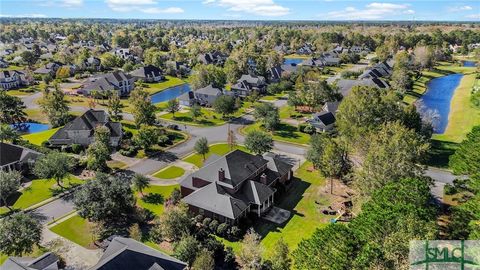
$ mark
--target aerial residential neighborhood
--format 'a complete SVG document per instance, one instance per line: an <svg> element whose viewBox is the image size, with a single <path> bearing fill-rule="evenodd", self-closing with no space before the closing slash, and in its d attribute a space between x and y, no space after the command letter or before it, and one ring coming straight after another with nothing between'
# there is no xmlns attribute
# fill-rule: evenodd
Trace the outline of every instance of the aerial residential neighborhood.
<svg viewBox="0 0 480 270"><path fill-rule="evenodd" d="M430 1L401 2L244 0L235 1L81 0L25 1L0 1L0 270L181 270L398 269L473 269L480 264L480 41L480 8L476 0L460 2Z"/></svg>

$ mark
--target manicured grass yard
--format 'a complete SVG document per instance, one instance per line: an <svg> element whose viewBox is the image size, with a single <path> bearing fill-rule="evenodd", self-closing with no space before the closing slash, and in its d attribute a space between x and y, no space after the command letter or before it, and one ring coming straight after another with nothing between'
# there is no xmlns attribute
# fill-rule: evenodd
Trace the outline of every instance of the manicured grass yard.
<svg viewBox="0 0 480 270"><path fill-rule="evenodd" d="M276 206L291 211L292 216L286 223L279 226L273 223L262 220L258 221L254 227L255 231L261 235L262 239L261 243L266 251L266 255L270 256L275 247L276 242L282 237L288 245L291 251L295 249L302 239L309 238L317 228L324 226L329 222L330 216L326 216L321 213L322 208L328 205L329 201L321 190L324 186L326 182L318 171L308 171L312 166L310 162L305 162L294 174L295 178L292 188L280 198L276 199ZM237 250L241 247L239 242L231 242L224 240L222 241L226 244Z"/></svg>
<svg viewBox="0 0 480 270"><path fill-rule="evenodd" d="M165 76L166 80L161 82L155 83L145 83L143 84L144 90L148 91L150 95L151 95L164 90L171 87L181 85L186 83L185 81L179 78L170 76Z"/></svg>
<svg viewBox="0 0 480 270"><path fill-rule="evenodd" d="M56 181L52 179L48 180L42 179L36 179L38 180L33 180L30 186L17 193L14 197L9 199L10 202L13 209L24 209L39 203L52 197L57 193L62 190L56 185ZM71 187L75 185L83 183L84 181L72 176L70 178L63 181L62 185L67 188ZM8 212L8 208L3 205L0 209L0 214Z"/></svg>
<svg viewBox="0 0 480 270"><path fill-rule="evenodd" d="M55 233L80 245L87 248L92 248L94 237L92 233L92 224L85 219L77 215L76 215L64 221L57 225L53 226L50 230Z"/></svg>
<svg viewBox="0 0 480 270"><path fill-rule="evenodd" d="M37 145L41 145L43 142L48 140L59 128L56 128L32 134L23 135L22 138L28 141L33 144Z"/></svg>
<svg viewBox="0 0 480 270"><path fill-rule="evenodd" d="M161 186L152 185L144 190L143 191L143 197L138 191L135 195L137 199L137 205L152 212L157 216L162 214L164 210L164 203L166 199L170 196L172 192L175 188L179 188L179 185Z"/></svg>
<svg viewBox="0 0 480 270"><path fill-rule="evenodd" d="M287 105L282 107L279 110L279 115L281 119L296 118L308 117L312 114L304 113L303 113L296 111L294 107L292 106Z"/></svg>
<svg viewBox="0 0 480 270"><path fill-rule="evenodd" d="M273 139L277 141L281 141L291 143L301 144L305 145L309 143L310 135L302 132L298 131L297 127L295 127L286 123L281 123L279 127L273 133ZM260 123L255 123L246 127L240 131L246 134L254 130L263 130Z"/></svg>
<svg viewBox="0 0 480 270"><path fill-rule="evenodd" d="M221 156L226 154L231 151L231 150L228 144L213 144L215 145L210 145L210 150L208 154L206 154L206 159L212 155L213 154L215 154ZM198 154L192 154L183 159L185 161L193 164L200 168L201 167L203 166L203 156ZM244 146L238 145L234 148L244 151L248 152L248 151Z"/></svg>
<svg viewBox="0 0 480 270"><path fill-rule="evenodd" d="M159 171L152 176L163 179L172 179L177 178L181 176L185 173L185 170L182 168L175 166L169 166Z"/></svg>
<svg viewBox="0 0 480 270"><path fill-rule="evenodd" d="M206 126L213 126L225 124L226 120L222 116L222 115L217 113L211 108L207 108L201 107L202 116L198 117L196 121L193 120L188 109L184 112L179 112L175 113L175 118L172 113L163 114L157 117L164 119L178 122L191 125ZM244 114L246 109L250 108L253 104L249 102L243 102L243 106L230 117L238 117Z"/></svg>
<svg viewBox="0 0 480 270"><path fill-rule="evenodd" d="M475 82L475 74L470 74L463 77L452 98L450 107L449 120L447 127L444 134L434 135L432 138L443 141L456 142L458 143L462 141L475 125L480 125L480 110L472 105L470 99L472 88Z"/></svg>

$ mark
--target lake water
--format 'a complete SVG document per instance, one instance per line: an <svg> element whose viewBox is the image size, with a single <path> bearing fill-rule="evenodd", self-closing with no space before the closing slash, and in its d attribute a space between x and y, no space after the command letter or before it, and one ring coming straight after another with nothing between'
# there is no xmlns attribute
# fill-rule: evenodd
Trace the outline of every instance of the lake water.
<svg viewBox="0 0 480 270"><path fill-rule="evenodd" d="M427 84L427 92L419 99L419 103L422 108L419 109L425 118L426 114L430 116L435 115L434 128L434 133L438 134L442 134L444 133L448 123L448 118L450 110L450 105L453 95L463 76L463 74L453 74L433 79Z"/></svg>
<svg viewBox="0 0 480 270"><path fill-rule="evenodd" d="M463 61L463 66L466 67L474 67L476 66L476 62L474 61Z"/></svg>
<svg viewBox="0 0 480 270"><path fill-rule="evenodd" d="M155 104L173 99L174 99L187 92L191 90L191 88L189 84L182 84L182 85L171 87L166 89L151 96L151 102Z"/></svg>
<svg viewBox="0 0 480 270"><path fill-rule="evenodd" d="M288 64L286 65L295 64L300 64L305 59L297 58L285 58L283 64Z"/></svg>
<svg viewBox="0 0 480 270"><path fill-rule="evenodd" d="M22 133L23 134L29 134L41 132L49 129L50 128L48 124L35 123L31 122L25 122L25 129L19 129L18 131ZM10 126L14 127L13 125Z"/></svg>

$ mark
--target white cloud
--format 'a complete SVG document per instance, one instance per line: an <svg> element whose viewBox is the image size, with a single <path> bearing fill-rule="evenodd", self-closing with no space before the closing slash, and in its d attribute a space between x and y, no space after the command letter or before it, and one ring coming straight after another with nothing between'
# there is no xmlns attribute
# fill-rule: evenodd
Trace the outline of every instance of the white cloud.
<svg viewBox="0 0 480 270"><path fill-rule="evenodd" d="M333 11L327 13L327 18L332 19L357 20L365 20L388 19L392 16L407 14L413 14L416 12L414 10L410 9L408 4L403 4L385 3L375 2L366 5L364 9L358 9L354 7L348 7L343 10L339 11Z"/></svg>
<svg viewBox="0 0 480 270"><path fill-rule="evenodd" d="M476 14L472 14L465 16L466 18L480 20L480 13Z"/></svg>
<svg viewBox="0 0 480 270"><path fill-rule="evenodd" d="M272 0L206 0L202 2L205 4L214 4L228 9L228 11L249 13L255 15L273 17L286 15L290 13L290 9L286 7L277 4Z"/></svg>
<svg viewBox="0 0 480 270"><path fill-rule="evenodd" d="M161 8L153 5L157 4L157 0L106 0L107 5L114 11L121 12L139 11L140 12L150 14L175 14L182 13L185 11L181 8L177 7L173 7Z"/></svg>
<svg viewBox="0 0 480 270"><path fill-rule="evenodd" d="M63 6L70 7L79 7L83 5L83 0L63 0L62 3L63 1Z"/></svg>
<svg viewBox="0 0 480 270"><path fill-rule="evenodd" d="M32 13L34 14L19 14L15 15L7 14L0 14L0 17L4 17L19 18L44 18L48 17L44 14Z"/></svg>
<svg viewBox="0 0 480 270"><path fill-rule="evenodd" d="M466 5L464 6L458 6L449 8L449 11L452 12L459 12L472 10L474 9L470 6Z"/></svg>
<svg viewBox="0 0 480 270"><path fill-rule="evenodd" d="M140 9L141 12L152 14L162 14L160 13L169 14L174 14L183 13L184 11L182 8L174 7L165 8L165 9L155 7L151 7L151 8Z"/></svg>

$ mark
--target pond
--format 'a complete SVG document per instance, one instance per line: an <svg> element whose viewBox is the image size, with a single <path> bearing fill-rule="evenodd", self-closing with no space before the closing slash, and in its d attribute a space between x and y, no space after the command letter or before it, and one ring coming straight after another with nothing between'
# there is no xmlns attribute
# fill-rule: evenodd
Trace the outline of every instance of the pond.
<svg viewBox="0 0 480 270"><path fill-rule="evenodd" d="M448 115L449 117L451 99L463 76L463 74L453 74L433 79L427 84L427 91L419 100L417 104L420 112L424 118L427 117L433 122L434 128L434 133L439 134L443 134L448 124Z"/></svg>
<svg viewBox="0 0 480 270"><path fill-rule="evenodd" d="M466 67L474 67L476 66L476 62L474 61L463 61L463 66Z"/></svg>
<svg viewBox="0 0 480 270"><path fill-rule="evenodd" d="M285 58L283 64L289 65L292 64L297 64L297 65L303 62L305 60L301 58Z"/></svg>
<svg viewBox="0 0 480 270"><path fill-rule="evenodd" d="M191 90L191 88L189 84L183 84L177 86L171 87L157 93L151 96L151 102L155 104L158 103L170 100L176 98L185 93Z"/></svg>
<svg viewBox="0 0 480 270"><path fill-rule="evenodd" d="M29 134L41 132L49 129L49 125L47 124L36 123L30 122L23 122L20 127L15 128L16 127L12 125L10 126L16 129L16 130L23 134Z"/></svg>

